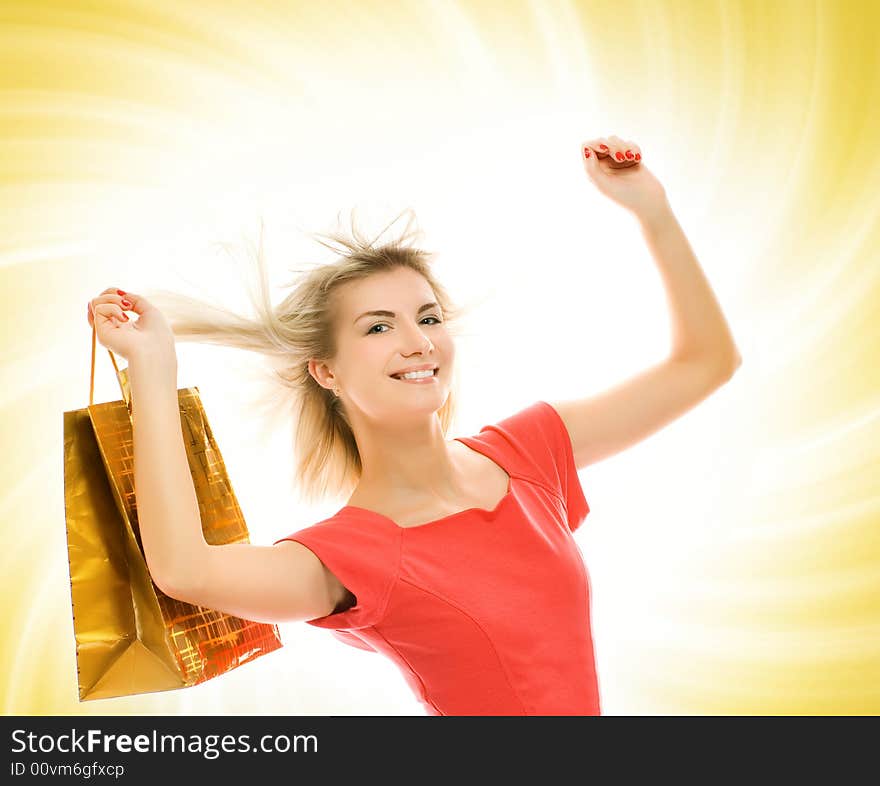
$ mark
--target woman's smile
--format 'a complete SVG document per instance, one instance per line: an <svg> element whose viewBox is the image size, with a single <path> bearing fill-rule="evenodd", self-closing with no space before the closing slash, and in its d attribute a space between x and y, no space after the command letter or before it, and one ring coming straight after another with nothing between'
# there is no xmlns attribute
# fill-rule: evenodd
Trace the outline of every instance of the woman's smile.
<svg viewBox="0 0 880 786"><path fill-rule="evenodd" d="M436 383L439 372L439 369L435 369L433 374L425 376L418 376L414 378L398 377L391 376L393 380L411 384L424 385Z"/></svg>

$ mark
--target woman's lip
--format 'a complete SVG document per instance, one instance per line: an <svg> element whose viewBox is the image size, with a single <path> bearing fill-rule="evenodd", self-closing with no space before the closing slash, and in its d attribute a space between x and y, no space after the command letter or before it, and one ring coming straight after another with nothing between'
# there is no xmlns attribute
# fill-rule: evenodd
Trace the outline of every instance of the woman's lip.
<svg viewBox="0 0 880 786"><path fill-rule="evenodd" d="M425 371L431 371L435 374L439 370L439 366L435 367L431 367L415 368L410 371L402 372L397 372L398 376L407 373L411 373L416 371L420 372ZM393 374L388 376L396 376Z"/></svg>
<svg viewBox="0 0 880 786"><path fill-rule="evenodd" d="M431 376L427 377L412 379L406 379L402 377L397 377L389 374L389 377L397 381L401 381L411 383L420 383L425 384L430 382L436 379L439 373L439 368L434 370L434 372Z"/></svg>

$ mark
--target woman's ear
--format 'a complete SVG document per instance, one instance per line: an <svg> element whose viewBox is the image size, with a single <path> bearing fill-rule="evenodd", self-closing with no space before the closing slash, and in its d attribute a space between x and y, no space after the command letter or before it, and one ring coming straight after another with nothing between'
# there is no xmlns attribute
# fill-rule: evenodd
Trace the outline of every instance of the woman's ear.
<svg viewBox="0 0 880 786"><path fill-rule="evenodd" d="M308 362L308 368L309 372L319 385L327 389L332 390L336 384L335 380L335 376L325 361L318 361L312 358Z"/></svg>

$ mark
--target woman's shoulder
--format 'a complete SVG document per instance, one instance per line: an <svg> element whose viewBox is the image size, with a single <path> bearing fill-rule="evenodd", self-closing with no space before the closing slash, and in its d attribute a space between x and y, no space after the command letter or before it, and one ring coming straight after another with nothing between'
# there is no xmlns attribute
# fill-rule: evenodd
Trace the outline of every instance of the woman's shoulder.
<svg viewBox="0 0 880 786"><path fill-rule="evenodd" d="M382 525L380 520L368 510L347 503L331 514L312 523L292 531L287 537L298 535L308 535L323 539L335 539L362 544L372 543L376 546L393 545L395 538L395 533Z"/></svg>
<svg viewBox="0 0 880 786"><path fill-rule="evenodd" d="M355 606L309 622L320 627L344 628L349 627L356 628L374 624L382 615L399 568L400 558L400 534L361 515L357 510L345 506L329 516L278 539L276 544L286 540L296 541L311 550L344 588L357 600Z"/></svg>
<svg viewBox="0 0 880 786"><path fill-rule="evenodd" d="M500 459L500 463L510 472L528 476L545 469L546 460L553 451L559 450L560 444L559 418L552 406L542 400L536 400L528 404L516 407L501 417L486 422L475 435L462 439L485 447Z"/></svg>

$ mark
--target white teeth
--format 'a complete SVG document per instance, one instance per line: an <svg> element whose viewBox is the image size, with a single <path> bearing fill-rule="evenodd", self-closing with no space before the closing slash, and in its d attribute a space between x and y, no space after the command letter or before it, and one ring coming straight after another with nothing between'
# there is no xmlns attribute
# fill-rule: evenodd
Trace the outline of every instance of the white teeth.
<svg viewBox="0 0 880 786"><path fill-rule="evenodd" d="M434 370L430 369L421 371L411 372L402 375L398 375L398 378L411 379L425 378L434 375Z"/></svg>

